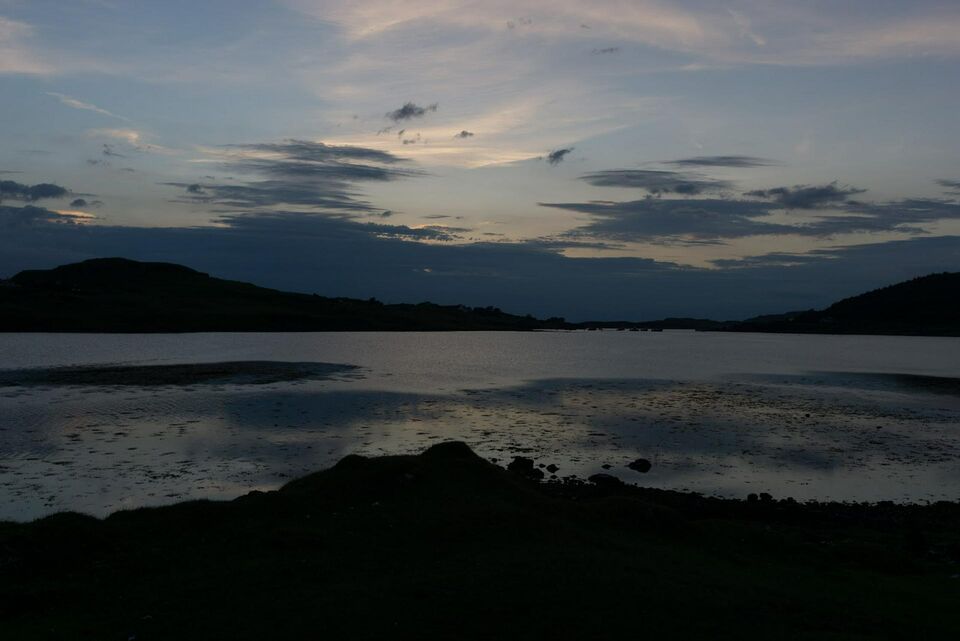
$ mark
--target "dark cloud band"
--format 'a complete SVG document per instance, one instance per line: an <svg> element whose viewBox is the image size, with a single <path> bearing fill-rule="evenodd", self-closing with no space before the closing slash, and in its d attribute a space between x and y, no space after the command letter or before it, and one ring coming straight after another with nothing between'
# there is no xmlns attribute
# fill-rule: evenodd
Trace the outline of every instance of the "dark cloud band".
<svg viewBox="0 0 960 641"><path fill-rule="evenodd" d="M642 189L654 195L673 193L685 195L695 195L708 192L718 192L732 188L732 183L691 173L661 170L645 170L619 169L601 171L585 175L580 178L593 186L608 187L633 188Z"/></svg>
<svg viewBox="0 0 960 641"><path fill-rule="evenodd" d="M32 202L47 199L64 198L70 193L68 189L58 185L50 183L43 183L32 185L23 184L15 181L3 180L0 183L0 201L6 199Z"/></svg>

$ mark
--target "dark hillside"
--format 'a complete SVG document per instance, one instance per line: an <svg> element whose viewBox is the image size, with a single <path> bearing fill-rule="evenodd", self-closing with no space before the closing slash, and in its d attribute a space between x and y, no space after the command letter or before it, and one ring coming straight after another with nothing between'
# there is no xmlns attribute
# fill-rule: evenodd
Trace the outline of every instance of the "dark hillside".
<svg viewBox="0 0 960 641"><path fill-rule="evenodd" d="M737 331L801 332L808 333L937 335L960 336L960 273L945 273L920 277L842 300L823 310L814 310L778 316L756 318L732 325L728 328Z"/></svg>
<svg viewBox="0 0 960 641"><path fill-rule="evenodd" d="M46 332L315 331L368 330L416 331L439 330L523 330L566 327L562 319L539 320L532 317L507 314L495 308L471 308L457 305L443 306L430 303L387 305L373 299L329 298L315 295L288 293L235 281L224 280L175 264L138 262L118 257L85 261L48 270L27 270L0 284L0 331Z"/></svg>

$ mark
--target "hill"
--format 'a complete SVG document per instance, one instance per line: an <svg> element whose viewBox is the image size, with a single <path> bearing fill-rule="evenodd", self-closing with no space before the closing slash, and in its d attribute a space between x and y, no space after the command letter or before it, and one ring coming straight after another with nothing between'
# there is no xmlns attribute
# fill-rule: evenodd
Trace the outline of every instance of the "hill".
<svg viewBox="0 0 960 641"><path fill-rule="evenodd" d="M121 258L105 258L84 261L47 270L28 270L0 283L0 332L181 332L204 331L409 331L579 329L659 330L674 329L709 331L960 336L960 273L932 274L842 300L825 309L766 315L740 321L721 321L693 318L670 318L654 321L588 321L570 324L562 318L540 319L506 313L495 307L469 307L461 305L413 304L385 304L378 301L283 292L242 282L219 279L187 267L166 263L139 262Z"/></svg>
<svg viewBox="0 0 960 641"><path fill-rule="evenodd" d="M730 323L724 330L739 331L856 334L891 334L960 336L960 273L945 272L920 277L842 300L823 310L815 310L749 319L738 323Z"/></svg>
<svg viewBox="0 0 960 641"><path fill-rule="evenodd" d="M477 308L431 304L385 304L375 301L282 292L241 282L219 279L180 265L132 261L120 257L89 260L52 269L23 271L0 284L0 331L15 332L180 332L203 331L370 331L525 330L568 327L562 319L538 320L531 316L511 315L493 307Z"/></svg>
<svg viewBox="0 0 960 641"><path fill-rule="evenodd" d="M944 273L920 277L841 300L822 310L808 310L758 316L742 321L720 321L692 318L668 318L660 320L638 322L628 321L592 321L577 323L574 327L584 329L626 329L720 331L746 332L902 335L960 336L960 273Z"/></svg>

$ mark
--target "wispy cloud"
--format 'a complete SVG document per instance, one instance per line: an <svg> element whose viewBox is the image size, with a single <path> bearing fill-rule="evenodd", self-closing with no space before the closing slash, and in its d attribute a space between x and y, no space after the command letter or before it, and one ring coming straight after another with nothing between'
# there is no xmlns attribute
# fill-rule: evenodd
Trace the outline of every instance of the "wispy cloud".
<svg viewBox="0 0 960 641"><path fill-rule="evenodd" d="M778 161L759 157L739 155L719 155L717 156L699 156L668 161L663 164L671 165L681 167L714 167L747 168L782 165Z"/></svg>
<svg viewBox="0 0 960 641"><path fill-rule="evenodd" d="M508 31L519 36L573 40L586 37L630 43L697 56L706 62L799 65L847 64L864 60L934 54L960 55L960 41L955 37L960 25L960 10L950 3L922 2L911 4L909 11L873 11L870 2L826 18L820 7L781 1L768 2L747 11L733 11L724 5L683 0L667 3L656 0L637 0L627 3L616 0L559 0L547 4L534 0L488 0L480 4L467 0L445 0L427 3L416 0L373 0L361 3L344 0L284 0L291 7L341 26L352 40L369 40L389 32L412 31L429 26L444 26L496 34ZM510 16L524 16L523 29L509 29ZM595 50L615 49L617 45L605 45Z"/></svg>
<svg viewBox="0 0 960 641"><path fill-rule="evenodd" d="M941 179L936 181L937 184L948 189L948 193L952 193L960 195L960 180L951 180Z"/></svg>
<svg viewBox="0 0 960 641"><path fill-rule="evenodd" d="M130 121L127 117L120 116L91 103L85 102L64 94L53 92L47 92L47 95L54 97L62 104L69 107L80 110L84 110L93 112L110 117L126 121Z"/></svg>
<svg viewBox="0 0 960 641"><path fill-rule="evenodd" d="M564 233L564 237L651 243L664 242L719 242L755 236L783 236L822 238L853 234L890 233L925 234L930 223L960 220L960 203L952 200L915 198L872 203L849 200L850 195L862 193L861 189L837 187L836 183L819 186L802 186L755 191L746 193L765 200L747 200L728 197L714 198L647 198L640 200L539 203L543 206L589 215L589 222ZM651 189L659 189L659 177L654 174ZM787 216L780 215L784 208L801 213ZM668 182L664 189L673 189Z"/></svg>
<svg viewBox="0 0 960 641"><path fill-rule="evenodd" d="M367 202L354 185L365 182L387 182L424 175L421 170L404 166L405 159L385 151L349 145L330 145L325 143L300 140L288 140L276 143L233 144L210 152L215 155L210 159L230 171L245 173L257 178L236 184L208 181L164 183L184 189L183 201L246 209L259 209L281 206L294 206L315 211L330 211L344 213L366 213L383 210Z"/></svg>
<svg viewBox="0 0 960 641"><path fill-rule="evenodd" d="M132 146L141 146L144 140L144 134L136 129L126 128L96 128L87 130L87 135L105 137L121 140Z"/></svg>
<svg viewBox="0 0 960 641"><path fill-rule="evenodd" d="M34 31L31 26L23 22L13 20L0 16L0 74L16 74L39 75L51 74L55 68L35 52L26 42L33 36Z"/></svg>

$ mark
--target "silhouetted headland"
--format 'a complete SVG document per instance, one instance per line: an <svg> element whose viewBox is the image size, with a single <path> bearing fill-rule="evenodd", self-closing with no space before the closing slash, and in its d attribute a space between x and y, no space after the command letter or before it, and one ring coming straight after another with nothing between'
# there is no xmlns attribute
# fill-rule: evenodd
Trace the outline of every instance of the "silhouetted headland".
<svg viewBox="0 0 960 641"><path fill-rule="evenodd" d="M437 444L418 456L346 457L333 468L296 480L273 492L254 492L229 502L198 501L116 513L102 520L74 513L57 514L28 524L0 523L0 618L6 638L229 639L327 638L560 639L687 638L773 639L958 638L960 505L951 502L926 505L799 503L762 494L744 502L629 486L604 473L587 481L537 482L531 472L553 467L526 460L505 470L476 456L464 443Z"/></svg>

